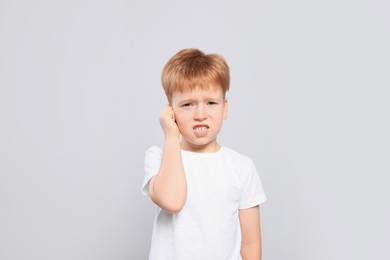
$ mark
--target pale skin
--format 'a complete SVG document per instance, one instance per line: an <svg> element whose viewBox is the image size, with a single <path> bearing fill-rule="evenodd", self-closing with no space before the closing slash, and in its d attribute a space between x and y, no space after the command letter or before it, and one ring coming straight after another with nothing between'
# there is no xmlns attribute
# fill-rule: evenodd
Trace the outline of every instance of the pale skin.
<svg viewBox="0 0 390 260"><path fill-rule="evenodd" d="M158 174L151 179L149 183L149 191L152 201L161 208L166 211L174 214L180 212L186 202L187 194L187 183L181 156L181 149L197 152L217 152L221 146L217 143L216 138L222 125L223 119L227 119L227 112L228 104L220 88L211 85L210 89L201 89L197 88L190 92L183 93L179 92L173 93L170 104L164 108L160 116L160 124L165 135L165 139L161 164ZM261 239L259 206L246 209L239 209L238 213L239 217L242 238L241 249L241 255L243 260L257 260L261 259ZM182 137L180 141L180 134Z"/></svg>
<svg viewBox="0 0 390 260"><path fill-rule="evenodd" d="M185 203L187 195L187 184L181 157L180 132L175 121L173 109L169 106L167 106L160 115L160 123L165 135L165 141L163 149L163 154L159 173L150 180L149 187L149 191L152 201L161 208L171 213L176 213L181 210Z"/></svg>

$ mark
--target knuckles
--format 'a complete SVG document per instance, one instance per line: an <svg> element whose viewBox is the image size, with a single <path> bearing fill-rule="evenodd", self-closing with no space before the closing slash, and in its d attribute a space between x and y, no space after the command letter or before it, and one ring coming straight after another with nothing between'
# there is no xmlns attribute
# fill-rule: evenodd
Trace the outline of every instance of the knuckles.
<svg viewBox="0 0 390 260"><path fill-rule="evenodd" d="M175 121L175 117L174 110L169 106L168 106L164 108L160 115L160 123L162 128L165 133L169 132L169 133L173 132L176 133L180 133L180 132L177 125Z"/></svg>

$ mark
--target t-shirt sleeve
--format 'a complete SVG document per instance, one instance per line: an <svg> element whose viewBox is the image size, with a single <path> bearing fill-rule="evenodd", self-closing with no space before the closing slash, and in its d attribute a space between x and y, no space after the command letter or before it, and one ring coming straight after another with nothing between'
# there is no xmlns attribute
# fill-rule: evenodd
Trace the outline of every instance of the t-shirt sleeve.
<svg viewBox="0 0 390 260"><path fill-rule="evenodd" d="M149 196L149 181L153 176L157 175L160 167L161 161L162 151L159 147L155 146L154 146L150 148L146 151L146 153L144 163L144 167L145 173L141 191L144 196Z"/></svg>
<svg viewBox="0 0 390 260"><path fill-rule="evenodd" d="M248 169L245 175L245 179L243 181L241 193L241 197L239 205L239 209L246 209L255 206L259 205L267 200L266 198L259 175L254 164L252 160L250 160L250 164Z"/></svg>

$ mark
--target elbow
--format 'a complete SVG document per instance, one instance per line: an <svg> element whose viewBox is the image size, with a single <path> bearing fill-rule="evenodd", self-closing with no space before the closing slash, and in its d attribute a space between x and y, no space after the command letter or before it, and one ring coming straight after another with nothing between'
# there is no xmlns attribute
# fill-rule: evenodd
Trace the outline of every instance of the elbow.
<svg viewBox="0 0 390 260"><path fill-rule="evenodd" d="M153 181L149 187L149 193L151 198L154 203L162 209L172 214L180 212L184 206L186 202L187 196L187 189L185 185L181 188L173 190L162 186L162 189L158 187L154 186L154 182Z"/></svg>
<svg viewBox="0 0 390 260"><path fill-rule="evenodd" d="M164 200L160 200L156 198L152 198L153 202L162 209L172 214L175 214L180 212L183 208L185 204L185 199L180 200L168 201Z"/></svg>
<svg viewBox="0 0 390 260"><path fill-rule="evenodd" d="M182 209L184 206L184 204L180 205L172 205L164 207L161 208L163 209L169 213L174 214L179 213Z"/></svg>

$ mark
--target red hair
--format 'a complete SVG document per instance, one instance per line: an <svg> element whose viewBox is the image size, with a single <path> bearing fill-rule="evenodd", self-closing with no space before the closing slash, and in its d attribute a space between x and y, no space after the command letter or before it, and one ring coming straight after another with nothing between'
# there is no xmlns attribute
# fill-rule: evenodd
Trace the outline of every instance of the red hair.
<svg viewBox="0 0 390 260"><path fill-rule="evenodd" d="M226 62L222 56L217 54L205 54L201 51L197 49L183 49L173 56L166 64L163 69L161 78L163 87L169 101L170 100L174 92L186 92L198 87L204 89L208 88L212 85L220 88L224 96L229 89L230 79L229 68Z"/></svg>

